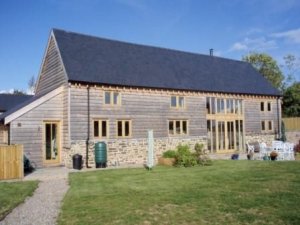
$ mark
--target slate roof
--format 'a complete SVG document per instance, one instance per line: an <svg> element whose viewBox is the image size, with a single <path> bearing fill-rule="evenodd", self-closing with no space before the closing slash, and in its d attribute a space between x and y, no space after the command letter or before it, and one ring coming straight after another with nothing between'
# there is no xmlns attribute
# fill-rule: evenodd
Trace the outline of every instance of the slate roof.
<svg viewBox="0 0 300 225"><path fill-rule="evenodd" d="M205 55L161 48L128 43L100 38L56 29L53 31L59 48L69 81L126 86L143 87L198 91L265 95L278 96L282 95L271 84L248 63L240 61Z"/></svg>
<svg viewBox="0 0 300 225"><path fill-rule="evenodd" d="M0 94L0 112L4 112L8 111L12 109L18 105L32 98L32 95L28 95L10 94Z"/></svg>

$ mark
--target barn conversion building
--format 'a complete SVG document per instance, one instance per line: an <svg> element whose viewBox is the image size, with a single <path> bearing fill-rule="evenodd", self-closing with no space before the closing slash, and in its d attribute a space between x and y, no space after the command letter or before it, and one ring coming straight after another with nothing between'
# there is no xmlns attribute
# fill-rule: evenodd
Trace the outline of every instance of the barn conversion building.
<svg viewBox="0 0 300 225"><path fill-rule="evenodd" d="M108 149L108 166L127 164L141 164L145 162L147 153L147 130L153 130L155 155L157 157L167 150L175 148L179 143L188 144L203 143L211 153L228 153L236 151L244 151L246 142L257 140L269 143L280 135L281 107L281 94L260 74L248 63L229 59L162 48L141 45L105 39L56 29L52 29L50 35L37 82L35 95L20 105L1 114L0 119L3 127L9 131L9 143L24 145L24 153L40 167L50 165L71 165L72 156L76 153L82 154L89 165L94 166L94 144L99 141L107 142Z"/></svg>

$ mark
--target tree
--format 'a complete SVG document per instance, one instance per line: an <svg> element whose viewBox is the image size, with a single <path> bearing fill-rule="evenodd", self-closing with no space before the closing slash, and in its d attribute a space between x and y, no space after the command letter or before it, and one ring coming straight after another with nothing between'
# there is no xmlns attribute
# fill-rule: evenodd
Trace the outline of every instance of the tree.
<svg viewBox="0 0 300 225"><path fill-rule="evenodd" d="M283 115L287 117L300 117L300 82L294 82L290 87L286 88L286 89L283 96Z"/></svg>
<svg viewBox="0 0 300 225"><path fill-rule="evenodd" d="M33 76L29 79L28 83L28 87L30 94L34 94L36 83L35 77Z"/></svg>
<svg viewBox="0 0 300 225"><path fill-rule="evenodd" d="M13 89L13 92L10 94L17 95L26 95L26 93L22 90L17 89Z"/></svg>
<svg viewBox="0 0 300 225"><path fill-rule="evenodd" d="M247 56L243 56L242 60L251 63L255 69L265 77L274 87L282 90L283 86L284 75L282 73L277 63L272 57L267 54L263 53L252 53Z"/></svg>
<svg viewBox="0 0 300 225"><path fill-rule="evenodd" d="M286 75L285 79L283 83L283 88L284 90L289 86L295 82L295 74L299 71L300 65L300 58L296 58L294 55L290 54L287 55L283 57L284 61L284 65L281 66L285 69Z"/></svg>

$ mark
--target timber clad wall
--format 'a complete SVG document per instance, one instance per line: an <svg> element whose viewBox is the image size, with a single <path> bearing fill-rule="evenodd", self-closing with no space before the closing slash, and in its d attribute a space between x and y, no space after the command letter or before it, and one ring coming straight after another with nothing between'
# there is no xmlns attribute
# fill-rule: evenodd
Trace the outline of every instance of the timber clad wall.
<svg viewBox="0 0 300 225"><path fill-rule="evenodd" d="M260 134L262 133L261 128L261 121L269 121L269 120L273 121L273 131L266 131L263 133L269 133L273 134L278 131L278 127L277 108L277 101L276 99L264 98L260 98L256 99L255 98L251 99L245 99L244 102L245 122L245 126L246 134L252 133L256 134ZM261 108L261 102L271 102L271 110L270 112L266 110L266 105L265 107L265 111L262 112L260 106Z"/></svg>
<svg viewBox="0 0 300 225"><path fill-rule="evenodd" d="M0 145L4 145L8 144L8 127L0 124Z"/></svg>
<svg viewBox="0 0 300 225"><path fill-rule="evenodd" d="M43 153L43 133L44 127L43 121L48 120L60 120L62 123L63 115L63 94L61 93L32 110L28 112L11 122L10 126L11 132L11 144L22 144L24 147L24 154L26 155L34 162L40 167L43 165L42 155Z"/></svg>
<svg viewBox="0 0 300 225"><path fill-rule="evenodd" d="M171 95L164 93L144 93L138 90L134 90L130 91L126 90L121 90L121 106L111 106L103 104L103 100L104 91L100 88L90 88L90 111L91 117L90 126L90 138L93 139L93 119L109 119L109 139L116 139L116 120L123 119L127 119L132 120L132 138L147 138L147 130L152 129L154 130L154 137L168 137L168 119L181 119L188 120L188 130L189 134L184 136L205 136L207 132L206 127L205 97L199 96L185 96L185 109L174 109L170 107L170 101ZM72 140L85 140L87 137L87 91L86 87L71 87L71 113L72 135Z"/></svg>
<svg viewBox="0 0 300 225"><path fill-rule="evenodd" d="M49 92L59 87L63 84L67 83L66 75L64 73L63 66L60 59L59 55L58 50L56 47L53 37L51 37L44 61L43 66L42 64L41 72L36 90L36 95L41 95Z"/></svg>

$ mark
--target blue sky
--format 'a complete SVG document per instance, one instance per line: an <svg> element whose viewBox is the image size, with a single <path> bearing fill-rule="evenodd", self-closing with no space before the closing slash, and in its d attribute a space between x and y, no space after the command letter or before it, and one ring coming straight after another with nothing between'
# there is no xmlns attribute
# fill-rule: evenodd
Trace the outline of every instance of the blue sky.
<svg viewBox="0 0 300 225"><path fill-rule="evenodd" d="M0 0L0 90L8 90L13 88L26 90L28 81L32 75L38 76L39 71L51 28L56 28L113 39L136 43L163 47L204 54L208 54L210 48L214 48L215 55L222 57L240 60L245 55L252 51L268 53L277 60L279 64L283 64L283 55L292 54L300 58L300 0L294 0L219 0L146 0L77 0ZM296 74L296 80L300 80L299 69Z"/></svg>

